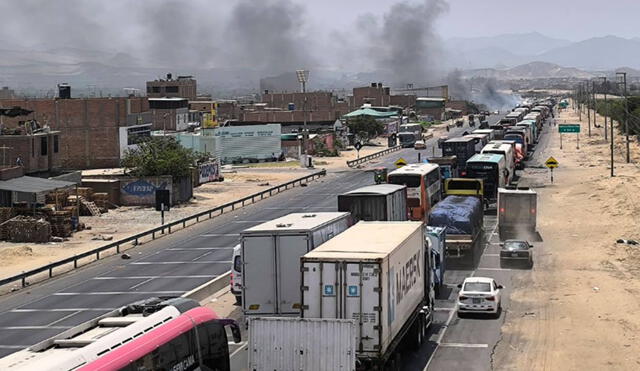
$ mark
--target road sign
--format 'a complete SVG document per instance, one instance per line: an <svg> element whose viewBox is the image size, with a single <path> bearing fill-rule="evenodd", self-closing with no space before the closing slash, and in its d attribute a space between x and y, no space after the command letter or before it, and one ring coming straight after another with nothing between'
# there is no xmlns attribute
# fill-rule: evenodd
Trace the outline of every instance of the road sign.
<svg viewBox="0 0 640 371"><path fill-rule="evenodd" d="M399 158L395 163L396 167L399 168L400 168L407 165L408 164L407 161L402 158Z"/></svg>
<svg viewBox="0 0 640 371"><path fill-rule="evenodd" d="M362 143L360 142L356 142L354 146L358 152L362 147Z"/></svg>
<svg viewBox="0 0 640 371"><path fill-rule="evenodd" d="M545 162L545 166L551 169L556 168L560 165L559 164L557 160L553 157L549 157L549 159Z"/></svg>
<svg viewBox="0 0 640 371"><path fill-rule="evenodd" d="M580 133L580 125L576 124L559 124L558 129L559 127L559 133Z"/></svg>

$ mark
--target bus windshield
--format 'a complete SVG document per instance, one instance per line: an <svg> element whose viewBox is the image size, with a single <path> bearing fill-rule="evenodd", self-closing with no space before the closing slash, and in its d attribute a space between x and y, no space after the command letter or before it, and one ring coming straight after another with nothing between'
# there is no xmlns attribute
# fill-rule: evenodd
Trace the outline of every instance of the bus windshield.
<svg viewBox="0 0 640 371"><path fill-rule="evenodd" d="M389 183L399 185L404 185L410 188L414 188L419 187L421 183L421 179L420 175L389 175Z"/></svg>

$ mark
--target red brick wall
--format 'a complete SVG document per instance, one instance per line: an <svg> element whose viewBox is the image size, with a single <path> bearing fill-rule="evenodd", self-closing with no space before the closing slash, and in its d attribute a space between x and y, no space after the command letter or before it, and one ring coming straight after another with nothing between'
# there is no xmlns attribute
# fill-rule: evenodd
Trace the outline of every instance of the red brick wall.
<svg viewBox="0 0 640 371"><path fill-rule="evenodd" d="M127 105L128 99L131 113L141 113L149 110L147 97L137 98L111 98L65 99L0 100L0 106L5 107L18 106L35 111L30 116L10 119L5 118L4 122L7 127L15 126L20 121L33 118L37 120L42 124L48 124L52 129L60 131L60 149L59 160L62 167L66 169L83 169L119 166L120 157L119 146L119 134L118 127L126 125Z"/></svg>
<svg viewBox="0 0 640 371"><path fill-rule="evenodd" d="M243 121L272 122L302 122L304 119L304 111L244 111L241 117ZM336 119L336 112L332 111L328 111L315 111L306 113L306 117L307 121L332 121Z"/></svg>
<svg viewBox="0 0 640 371"><path fill-rule="evenodd" d="M277 93L263 94L262 99L263 104L267 102L269 107L274 107L284 109L288 109L288 103L295 103L295 110L303 110L305 96L307 99L306 106L306 110L318 111L321 110L331 110L335 105L335 98L331 92L309 92L305 93Z"/></svg>
<svg viewBox="0 0 640 371"><path fill-rule="evenodd" d="M59 135L59 141L61 138L59 133L52 133L48 134L26 135L0 135L0 147L9 147L3 152L0 148L0 161L4 160L3 165L11 166L16 165L18 155L22 160L25 173L45 172L60 168L60 160L59 162L61 147L58 153L54 153L54 137ZM47 155L42 155L42 138L46 138L47 151Z"/></svg>

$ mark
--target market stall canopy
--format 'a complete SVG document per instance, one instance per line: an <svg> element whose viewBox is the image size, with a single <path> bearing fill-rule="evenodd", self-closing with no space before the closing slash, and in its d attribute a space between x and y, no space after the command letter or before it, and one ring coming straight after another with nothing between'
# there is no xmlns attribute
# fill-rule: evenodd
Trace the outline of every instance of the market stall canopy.
<svg viewBox="0 0 640 371"><path fill-rule="evenodd" d="M397 112L382 112L369 108L363 108L349 113L343 116L345 118L351 118L361 116L370 116L376 118L389 118L393 116L398 116Z"/></svg>

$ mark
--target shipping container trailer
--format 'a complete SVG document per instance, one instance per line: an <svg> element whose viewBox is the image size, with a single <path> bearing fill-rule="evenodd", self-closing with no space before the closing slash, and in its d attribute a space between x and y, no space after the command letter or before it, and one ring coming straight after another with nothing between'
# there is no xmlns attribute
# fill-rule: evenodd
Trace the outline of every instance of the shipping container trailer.
<svg viewBox="0 0 640 371"><path fill-rule="evenodd" d="M256 317L249 319L248 336L248 370L293 370L316 371L352 371L356 369L357 332L356 321L349 319L320 319L276 317Z"/></svg>
<svg viewBox="0 0 640 371"><path fill-rule="evenodd" d="M425 228L422 222L361 222L302 257L301 261L302 279L302 318L330 318L353 319L357 320L357 356L363 369L374 369L394 360L398 354L398 346L402 342L416 348L427 339L427 329L431 322L434 296L432 283L429 253L425 239Z"/></svg>
<svg viewBox="0 0 640 371"><path fill-rule="evenodd" d="M408 216L406 186L393 184L380 184L363 187L338 196L338 211L345 212L350 212L354 223L361 220L368 221L406 221Z"/></svg>
<svg viewBox="0 0 640 371"><path fill-rule="evenodd" d="M349 213L341 212L320 212L316 213L293 213L253 227L241 232L242 280L242 307L245 315L300 315L300 280L299 259L305 254L326 241L338 235L348 228L352 223Z"/></svg>
<svg viewBox="0 0 640 371"><path fill-rule="evenodd" d="M499 235L501 240L514 239L523 239L532 240L537 239L536 226L537 228L537 194L534 189L524 188L500 188L498 191L498 225Z"/></svg>

